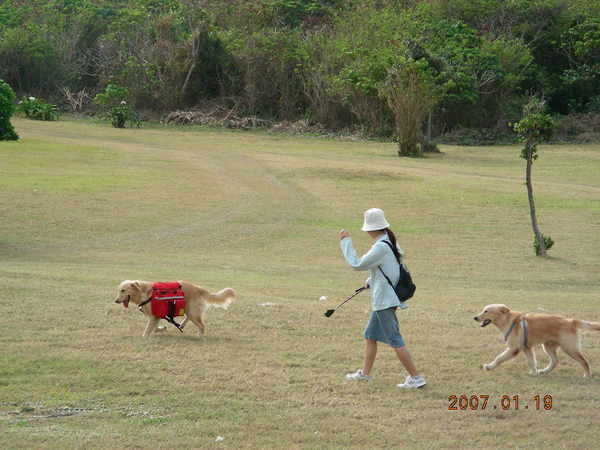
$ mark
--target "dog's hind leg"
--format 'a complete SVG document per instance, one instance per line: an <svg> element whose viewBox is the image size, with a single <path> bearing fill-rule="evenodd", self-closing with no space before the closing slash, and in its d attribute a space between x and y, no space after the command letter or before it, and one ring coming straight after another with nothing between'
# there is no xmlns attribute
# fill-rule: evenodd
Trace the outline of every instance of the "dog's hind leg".
<svg viewBox="0 0 600 450"><path fill-rule="evenodd" d="M550 359L548 366L543 369L538 370L538 375L543 375L548 373L554 369L558 363L558 359L557 354L558 344L554 342L548 342L543 344L543 349Z"/></svg>
<svg viewBox="0 0 600 450"><path fill-rule="evenodd" d="M524 348L523 351L527 359L528 364L530 369L529 374L533 375L537 375L538 373L537 368L537 364L535 352L530 348Z"/></svg>
<svg viewBox="0 0 600 450"><path fill-rule="evenodd" d="M577 341L573 342L561 342L560 345L564 352L571 356L575 360L581 364L584 370L584 377L591 377L591 370L588 362L581 352Z"/></svg>
<svg viewBox="0 0 600 450"><path fill-rule="evenodd" d="M485 370L492 370L502 363L515 357L519 353L519 349L513 349L507 348L495 358L495 360L488 364L483 365L482 368Z"/></svg>
<svg viewBox="0 0 600 450"><path fill-rule="evenodd" d="M151 333L155 331L160 319L153 316L149 318L149 319L144 332L143 335L144 338L148 337Z"/></svg>
<svg viewBox="0 0 600 450"><path fill-rule="evenodd" d="M199 329L199 336L201 336L204 334L205 330L205 325L202 319L202 316L196 316L194 317L190 317L190 319Z"/></svg>

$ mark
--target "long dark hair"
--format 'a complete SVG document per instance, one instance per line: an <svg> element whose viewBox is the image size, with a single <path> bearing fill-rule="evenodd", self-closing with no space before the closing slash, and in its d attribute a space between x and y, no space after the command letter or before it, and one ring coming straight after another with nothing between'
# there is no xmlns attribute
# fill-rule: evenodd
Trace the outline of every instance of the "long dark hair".
<svg viewBox="0 0 600 450"><path fill-rule="evenodd" d="M396 237L392 230L389 227L384 229L387 233L391 243L393 247L393 252L398 262L400 262L401 256L398 250L397 249L397 242Z"/></svg>

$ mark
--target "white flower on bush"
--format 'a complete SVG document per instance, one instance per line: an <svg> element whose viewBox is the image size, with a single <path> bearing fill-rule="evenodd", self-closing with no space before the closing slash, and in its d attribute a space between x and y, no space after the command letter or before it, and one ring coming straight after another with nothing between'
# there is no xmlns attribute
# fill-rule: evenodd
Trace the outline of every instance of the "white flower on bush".
<svg viewBox="0 0 600 450"><path fill-rule="evenodd" d="M35 99L36 98L31 96L28 98L30 101L34 101Z"/></svg>
<svg viewBox="0 0 600 450"><path fill-rule="evenodd" d="M122 100L120 104L122 105L126 105L127 103L127 102L123 100L123 102Z"/></svg>

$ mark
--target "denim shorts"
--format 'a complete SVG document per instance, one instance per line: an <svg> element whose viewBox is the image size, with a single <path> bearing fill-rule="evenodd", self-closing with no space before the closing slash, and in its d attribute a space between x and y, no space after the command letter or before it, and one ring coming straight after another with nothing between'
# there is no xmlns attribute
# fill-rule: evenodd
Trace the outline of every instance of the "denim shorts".
<svg viewBox="0 0 600 450"><path fill-rule="evenodd" d="M405 345L404 341L400 333L398 321L396 315L396 307L391 307L386 309L377 311L372 311L369 321L364 332L364 338L367 339L379 341L387 344L393 347L399 348Z"/></svg>

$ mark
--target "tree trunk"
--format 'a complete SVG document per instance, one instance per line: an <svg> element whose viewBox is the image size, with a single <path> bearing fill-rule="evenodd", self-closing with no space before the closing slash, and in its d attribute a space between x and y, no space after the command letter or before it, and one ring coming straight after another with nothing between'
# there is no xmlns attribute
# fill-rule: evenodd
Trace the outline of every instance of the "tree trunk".
<svg viewBox="0 0 600 450"><path fill-rule="evenodd" d="M187 72L184 82L180 90L180 95L181 101L184 97L191 77L196 67L196 63L198 55L199 49L199 34L196 29L192 34L192 45L190 57L190 65Z"/></svg>
<svg viewBox="0 0 600 450"><path fill-rule="evenodd" d="M422 155L420 146L417 140L412 140L408 141L399 142L399 150L398 152L399 156L404 156L417 157Z"/></svg>
<svg viewBox="0 0 600 450"><path fill-rule="evenodd" d="M427 142L430 143L432 139L432 110L430 110L428 115L427 132Z"/></svg>
<svg viewBox="0 0 600 450"><path fill-rule="evenodd" d="M546 257L546 252L545 243L542 234L539 229L537 221L536 214L533 191L531 176L533 161L533 153L530 147L527 152L526 179L526 184L527 188L531 219L532 226L534 234L538 242L539 246L539 252L538 256Z"/></svg>

